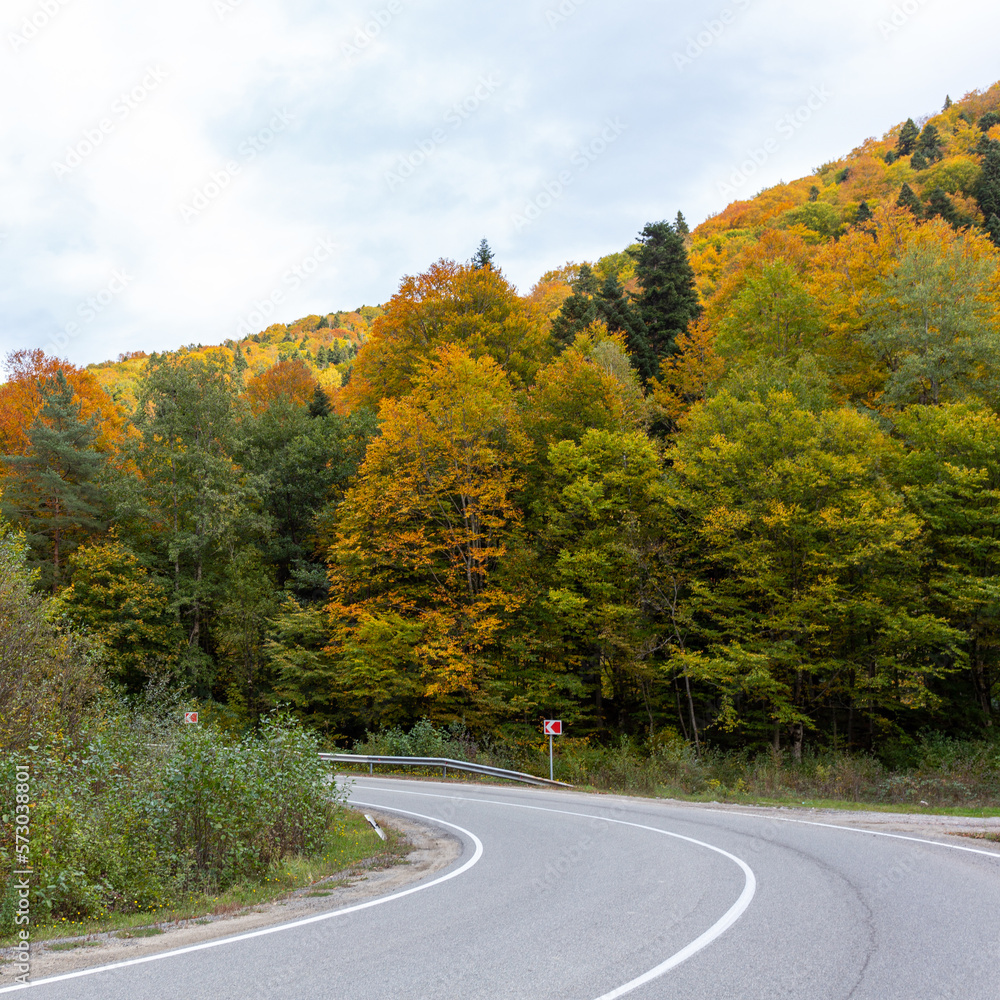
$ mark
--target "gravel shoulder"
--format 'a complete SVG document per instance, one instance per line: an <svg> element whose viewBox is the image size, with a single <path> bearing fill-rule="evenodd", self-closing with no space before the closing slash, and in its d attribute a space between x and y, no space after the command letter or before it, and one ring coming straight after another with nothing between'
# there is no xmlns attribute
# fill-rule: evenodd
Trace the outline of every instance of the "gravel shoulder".
<svg viewBox="0 0 1000 1000"><path fill-rule="evenodd" d="M444 869L460 857L463 848L459 840L440 829L372 809L366 809L383 827L392 828L403 836L411 848L402 863L384 869L368 870L362 863L322 881L289 894L284 899L227 915L156 924L163 932L152 937L119 938L117 932L51 940L31 945L31 979L35 980L67 972L124 961L320 914L393 893ZM6 966L14 957L13 949L0 949L0 984L9 981ZM87 942L70 950L52 950L53 945L67 944Z"/></svg>

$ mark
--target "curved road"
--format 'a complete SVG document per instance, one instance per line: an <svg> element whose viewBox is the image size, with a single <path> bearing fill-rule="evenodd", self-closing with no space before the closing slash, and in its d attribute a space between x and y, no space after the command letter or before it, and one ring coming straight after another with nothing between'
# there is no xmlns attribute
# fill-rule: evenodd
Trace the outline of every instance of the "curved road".
<svg viewBox="0 0 1000 1000"><path fill-rule="evenodd" d="M36 983L28 989L39 1000L249 999L278 997L308 1000L606 1000L626 995L635 1000L774 1000L998 1000L1000 989L1000 852L836 827L793 816L785 820L643 800L554 791L365 778L356 780L351 798L356 804L423 818L463 839L464 854L450 869L393 895L321 916L124 964Z"/></svg>

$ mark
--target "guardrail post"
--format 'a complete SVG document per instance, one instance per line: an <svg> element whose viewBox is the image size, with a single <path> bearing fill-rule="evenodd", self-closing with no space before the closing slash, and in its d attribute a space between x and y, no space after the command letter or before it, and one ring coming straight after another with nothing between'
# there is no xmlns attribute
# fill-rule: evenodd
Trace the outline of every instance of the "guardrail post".
<svg viewBox="0 0 1000 1000"><path fill-rule="evenodd" d="M442 770L443 776L443 777L447 778L447 766L443 766Z"/></svg>

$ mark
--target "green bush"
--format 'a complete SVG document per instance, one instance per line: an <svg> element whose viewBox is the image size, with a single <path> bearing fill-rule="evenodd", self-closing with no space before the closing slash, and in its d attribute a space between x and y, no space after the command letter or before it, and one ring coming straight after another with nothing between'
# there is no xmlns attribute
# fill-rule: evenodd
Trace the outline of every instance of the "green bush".
<svg viewBox="0 0 1000 1000"><path fill-rule="evenodd" d="M319 760L317 740L290 717L270 717L256 733L235 741L216 728L186 727L184 731L153 729L121 716L112 720L81 749L55 742L0 761L0 799L3 816L0 876L10 886L14 840L15 764L27 761L31 771L30 847L33 870L32 919L42 921L99 917L111 911L155 910L176 902L188 891L221 891L242 879L257 879L285 857L319 851L344 795L332 786L328 768ZM12 914L9 887L0 910L0 933L9 933Z"/></svg>

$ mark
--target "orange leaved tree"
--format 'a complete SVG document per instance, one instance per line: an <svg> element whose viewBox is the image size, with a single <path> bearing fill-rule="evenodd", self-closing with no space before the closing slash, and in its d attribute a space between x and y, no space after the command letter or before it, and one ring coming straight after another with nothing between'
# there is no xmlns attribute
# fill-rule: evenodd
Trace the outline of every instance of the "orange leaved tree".
<svg viewBox="0 0 1000 1000"><path fill-rule="evenodd" d="M434 699L430 712L444 718L473 710L487 666L486 653L519 601L495 587L492 575L522 517L514 499L524 479L520 464L531 446L521 427L511 383L498 363L489 357L473 358L462 346L443 346L414 369L412 392L404 399L383 401L380 411L381 434L370 443L364 463L339 512L337 535L329 551L332 641L328 651L336 663L336 687L359 715L368 721L395 721L420 708L424 699Z"/></svg>

